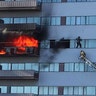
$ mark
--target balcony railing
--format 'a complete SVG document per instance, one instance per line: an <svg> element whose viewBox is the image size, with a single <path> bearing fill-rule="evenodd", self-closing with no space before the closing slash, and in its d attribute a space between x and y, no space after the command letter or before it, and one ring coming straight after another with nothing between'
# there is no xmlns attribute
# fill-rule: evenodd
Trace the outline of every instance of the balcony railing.
<svg viewBox="0 0 96 96"><path fill-rule="evenodd" d="M22 0L20 1L0 1L0 10L3 10L1 11L6 10L36 10L40 11L41 9L41 3L36 0Z"/></svg>
<svg viewBox="0 0 96 96"><path fill-rule="evenodd" d="M13 72L13 70L9 71L8 70L4 71L5 70L0 70L0 80L16 80L20 79L18 80L22 79L21 80L25 79L28 80L26 79L30 80L28 79L33 80L38 80L39 74L37 71L18 71L14 70Z"/></svg>

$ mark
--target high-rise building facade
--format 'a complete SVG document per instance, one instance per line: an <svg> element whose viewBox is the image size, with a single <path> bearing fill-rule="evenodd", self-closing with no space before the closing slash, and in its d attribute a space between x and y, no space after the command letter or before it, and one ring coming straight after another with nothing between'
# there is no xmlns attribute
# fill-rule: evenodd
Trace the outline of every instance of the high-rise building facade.
<svg viewBox="0 0 96 96"><path fill-rule="evenodd" d="M96 6L96 0L0 0L0 96L96 96L96 76L95 78L96 72L95 66L96 58L96 52L95 54L96 48L96 14L95 10ZM81 51L85 52L84 58L82 59L81 55ZM94 64L93 68L90 64Z"/></svg>

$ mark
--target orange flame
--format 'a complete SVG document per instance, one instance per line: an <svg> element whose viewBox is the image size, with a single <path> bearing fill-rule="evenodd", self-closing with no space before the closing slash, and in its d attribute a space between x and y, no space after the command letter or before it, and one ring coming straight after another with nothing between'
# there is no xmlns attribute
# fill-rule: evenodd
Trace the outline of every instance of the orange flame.
<svg viewBox="0 0 96 96"><path fill-rule="evenodd" d="M36 40L32 37L27 36L23 35L18 37L14 39L13 40L13 46L18 47L18 52L20 50L21 51L25 51L27 49L24 47L36 47L37 49L38 45L38 40Z"/></svg>
<svg viewBox="0 0 96 96"><path fill-rule="evenodd" d="M13 46L20 47L38 47L38 40L36 40L32 37L28 37L28 36L23 35L18 37L14 39L13 40Z"/></svg>
<svg viewBox="0 0 96 96"><path fill-rule="evenodd" d="M19 53L23 54L22 53L26 52L26 47L33 47L38 48L38 40L37 40L32 37L24 35L21 35L21 36L11 39L9 39L5 44L5 48L6 46L13 47L17 47L17 54ZM2 49L1 51L0 49L0 54L6 54L6 51ZM10 43L11 40L12 43ZM8 44L8 42L9 42L9 43Z"/></svg>
<svg viewBox="0 0 96 96"><path fill-rule="evenodd" d="M6 54L5 50L1 49L3 50L0 50L0 55L2 55Z"/></svg>

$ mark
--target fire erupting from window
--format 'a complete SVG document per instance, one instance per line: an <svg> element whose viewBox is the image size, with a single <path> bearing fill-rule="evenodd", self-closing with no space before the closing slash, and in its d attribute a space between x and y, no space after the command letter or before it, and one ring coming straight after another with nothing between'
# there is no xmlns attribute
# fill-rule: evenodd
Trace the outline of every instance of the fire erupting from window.
<svg viewBox="0 0 96 96"><path fill-rule="evenodd" d="M0 44L2 47L0 50L0 55L4 55L8 53L9 54L27 54L31 52L32 53L34 49L38 49L39 44L38 46L39 43L38 40L37 41L34 37L27 35L20 35L15 37L11 37L9 36L6 41L7 42L1 42L1 44Z"/></svg>

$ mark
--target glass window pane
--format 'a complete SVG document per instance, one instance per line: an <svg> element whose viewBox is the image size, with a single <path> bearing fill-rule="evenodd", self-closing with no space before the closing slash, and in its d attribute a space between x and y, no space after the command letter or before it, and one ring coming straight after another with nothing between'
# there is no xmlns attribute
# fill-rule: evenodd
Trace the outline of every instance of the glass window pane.
<svg viewBox="0 0 96 96"><path fill-rule="evenodd" d="M96 48L96 40L86 40L86 48Z"/></svg>
<svg viewBox="0 0 96 96"><path fill-rule="evenodd" d="M56 24L54 25L60 25L60 17L56 17Z"/></svg>
<svg viewBox="0 0 96 96"><path fill-rule="evenodd" d="M81 17L81 24L85 24L85 17Z"/></svg>
<svg viewBox="0 0 96 96"><path fill-rule="evenodd" d="M80 22L81 18L79 17L77 17L76 20L76 24L79 25L81 24L81 20Z"/></svg>
<svg viewBox="0 0 96 96"><path fill-rule="evenodd" d="M34 70L38 71L39 67L39 64L37 63L32 63L32 70Z"/></svg>
<svg viewBox="0 0 96 96"><path fill-rule="evenodd" d="M11 93L17 93L17 87L11 87Z"/></svg>
<svg viewBox="0 0 96 96"><path fill-rule="evenodd" d="M58 88L56 87L49 87L49 94L52 95L58 95Z"/></svg>
<svg viewBox="0 0 96 96"><path fill-rule="evenodd" d="M94 16L90 16L89 19L89 24L96 24L96 17Z"/></svg>
<svg viewBox="0 0 96 96"><path fill-rule="evenodd" d="M83 95L83 87L74 87L74 95Z"/></svg>
<svg viewBox="0 0 96 96"><path fill-rule="evenodd" d="M1 90L1 93L7 93L7 87L5 86L0 86Z"/></svg>
<svg viewBox="0 0 96 96"><path fill-rule="evenodd" d="M65 63L64 66L64 70L67 71L74 71L74 63Z"/></svg>
<svg viewBox="0 0 96 96"><path fill-rule="evenodd" d="M34 17L34 23L41 25L40 24L40 18L36 17Z"/></svg>
<svg viewBox="0 0 96 96"><path fill-rule="evenodd" d="M43 40L45 41L41 41L40 46L40 48L50 48L50 42L47 40Z"/></svg>
<svg viewBox="0 0 96 96"><path fill-rule="evenodd" d="M71 17L66 17L66 25L71 25Z"/></svg>
<svg viewBox="0 0 96 96"><path fill-rule="evenodd" d="M48 87L39 87L39 94L42 95L47 95L48 93Z"/></svg>
<svg viewBox="0 0 96 96"><path fill-rule="evenodd" d="M32 86L32 93L34 94L38 94L38 87L34 86Z"/></svg>
<svg viewBox="0 0 96 96"><path fill-rule="evenodd" d="M71 25L75 25L75 17L71 17Z"/></svg>
<svg viewBox="0 0 96 96"><path fill-rule="evenodd" d="M85 95L95 95L95 87L87 87L87 94Z"/></svg>
<svg viewBox="0 0 96 96"><path fill-rule="evenodd" d="M86 24L89 24L89 17L88 16L84 17L86 18Z"/></svg>
<svg viewBox="0 0 96 96"><path fill-rule="evenodd" d="M25 86L24 89L24 93L31 93L31 87L27 86Z"/></svg>
<svg viewBox="0 0 96 96"><path fill-rule="evenodd" d="M13 63L12 66L12 70L18 70L19 68L18 64Z"/></svg>
<svg viewBox="0 0 96 96"><path fill-rule="evenodd" d="M23 93L23 87L18 87L18 89L17 93Z"/></svg>
<svg viewBox="0 0 96 96"><path fill-rule="evenodd" d="M40 71L49 71L49 63L42 63L44 64L40 63Z"/></svg>
<svg viewBox="0 0 96 96"><path fill-rule="evenodd" d="M18 62L19 70L24 70L24 64L19 64Z"/></svg>
<svg viewBox="0 0 96 96"><path fill-rule="evenodd" d="M32 64L30 63L25 63L25 70L31 70L32 68Z"/></svg>
<svg viewBox="0 0 96 96"><path fill-rule="evenodd" d="M26 18L14 18L14 23L26 23Z"/></svg>
<svg viewBox="0 0 96 96"><path fill-rule="evenodd" d="M84 71L84 63L75 63L75 71Z"/></svg>
<svg viewBox="0 0 96 96"><path fill-rule="evenodd" d="M64 87L64 95L72 95L73 93L73 87Z"/></svg>
<svg viewBox="0 0 96 96"><path fill-rule="evenodd" d="M56 19L57 18L53 17L51 19L51 25L56 25Z"/></svg>
<svg viewBox="0 0 96 96"><path fill-rule="evenodd" d="M33 17L28 17L27 19L27 23L33 23L34 21Z"/></svg>
<svg viewBox="0 0 96 96"><path fill-rule="evenodd" d="M48 93L48 87L44 87L44 95L47 95Z"/></svg>
<svg viewBox="0 0 96 96"><path fill-rule="evenodd" d="M4 24L11 24L12 22L12 18L0 18L2 20L4 20Z"/></svg>
<svg viewBox="0 0 96 96"><path fill-rule="evenodd" d="M75 48L75 40L70 40L70 48Z"/></svg>
<svg viewBox="0 0 96 96"><path fill-rule="evenodd" d="M7 63L1 63L2 67L2 70L11 70L11 64Z"/></svg>

